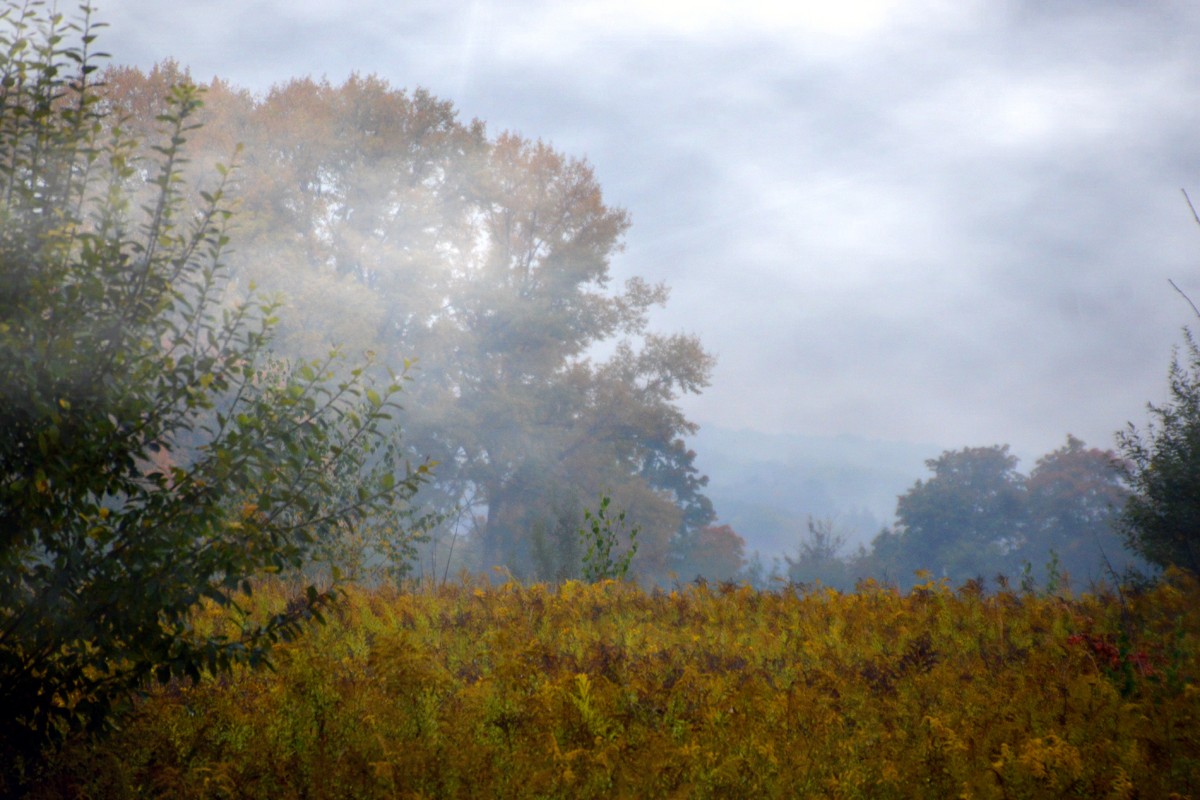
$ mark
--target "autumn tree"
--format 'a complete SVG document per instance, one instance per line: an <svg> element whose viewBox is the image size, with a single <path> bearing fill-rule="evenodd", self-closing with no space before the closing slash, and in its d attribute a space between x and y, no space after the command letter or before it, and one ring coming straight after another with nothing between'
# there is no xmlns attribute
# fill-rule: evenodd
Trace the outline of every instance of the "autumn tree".
<svg viewBox="0 0 1200 800"><path fill-rule="evenodd" d="M1122 573L1132 562L1118 532L1117 523L1129 493L1124 484L1122 466L1113 452L1090 448L1074 436L1068 436L1064 446L1040 458L1025 482L1028 508L1028 524L1017 554L1044 580L1046 565L1057 562L1059 568L1077 581L1100 580L1110 569Z"/></svg>
<svg viewBox="0 0 1200 800"><path fill-rule="evenodd" d="M262 664L273 642L299 634L302 624L334 599L334 585L310 586L273 617L246 616L243 627L210 634L194 629L191 615L201 602L232 606L254 576L309 567L324 541L369 522L397 523L393 539L403 546L408 503L425 471L403 472L394 438L383 430L400 384L370 385L359 370L338 371L336 355L313 362L281 359L269 351L276 307L271 300L237 301L223 265L230 213L226 170L192 191L181 175L203 98L195 85L175 85L156 109L159 127L150 150L131 137L95 86L94 29L88 7L74 22L34 4L6 3L0 35L0 794L15 794L44 749L76 730L100 730L147 680L195 679L239 663Z"/></svg>
<svg viewBox="0 0 1200 800"><path fill-rule="evenodd" d="M465 520L477 565L505 564L520 576L540 573L531 531L555 529L567 497L580 519L588 500L605 491L643 532L634 572L665 577L677 537L707 525L714 516L684 437L696 430L677 407L678 398L706 387L713 361L694 337L650 331L647 315L668 299L667 288L634 278L614 287L609 268L630 222L627 213L606 203L591 165L511 132L490 137L481 122L461 122L452 106L423 91L396 91L379 78L354 76L339 87L302 78L280 85L256 102L224 84L210 87L208 127L215 131L235 131L246 144L243 174L247 231L234 265L241 279L289 291L282 341L297 354L318 351L332 334L398 368L409 353L419 354L418 377L402 421L411 452L440 462L433 494L450 519ZM111 76L110 102L123 109L151 76L127 70Z"/></svg>
<svg viewBox="0 0 1200 800"><path fill-rule="evenodd" d="M712 581L725 581L737 579L746 566L745 541L730 525L707 525L685 538L686 546L682 549L678 574L680 579L689 580L700 577Z"/></svg>

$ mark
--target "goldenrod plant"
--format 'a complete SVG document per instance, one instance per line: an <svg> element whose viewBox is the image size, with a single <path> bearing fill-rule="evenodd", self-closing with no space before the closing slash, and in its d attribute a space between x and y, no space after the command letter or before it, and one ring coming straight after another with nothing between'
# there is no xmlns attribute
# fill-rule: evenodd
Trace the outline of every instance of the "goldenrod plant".
<svg viewBox="0 0 1200 800"><path fill-rule="evenodd" d="M373 591L351 590L324 627L277 649L275 673L238 668L221 683L176 681L151 693L120 732L104 743L82 743L63 752L34 797L327 798L720 798L1094 798L1197 797L1200 787L1200 583L1185 572L1168 572L1156 586L1123 598L1108 590L1079 596L1013 592L990 594L923 578L906 594L868 582L851 594L822 589L766 592L730 583L648 591L628 582L493 585L484 579ZM287 600L285 587L264 584L248 602L265 619ZM211 603L193 618L196 629L213 634L237 622Z"/></svg>

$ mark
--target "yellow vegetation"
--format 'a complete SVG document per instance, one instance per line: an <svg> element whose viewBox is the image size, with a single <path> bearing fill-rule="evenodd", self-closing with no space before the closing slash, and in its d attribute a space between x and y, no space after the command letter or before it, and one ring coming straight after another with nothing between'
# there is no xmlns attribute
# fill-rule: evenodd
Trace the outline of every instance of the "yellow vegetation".
<svg viewBox="0 0 1200 800"><path fill-rule="evenodd" d="M423 587L404 592L352 590L326 625L276 651L276 673L240 671L231 679L165 687L149 693L121 732L102 744L81 744L63 753L39 797L305 798L590 797L1085 798L1200 797L1200 586L1188 576L1170 575L1160 586L1136 596L1047 597L1006 593L990 596L929 581L905 595L869 583L853 594L765 592L730 585L648 592L623 583ZM282 587L268 584L254 594L261 613L285 600ZM222 625L218 611L200 613L196 625Z"/></svg>

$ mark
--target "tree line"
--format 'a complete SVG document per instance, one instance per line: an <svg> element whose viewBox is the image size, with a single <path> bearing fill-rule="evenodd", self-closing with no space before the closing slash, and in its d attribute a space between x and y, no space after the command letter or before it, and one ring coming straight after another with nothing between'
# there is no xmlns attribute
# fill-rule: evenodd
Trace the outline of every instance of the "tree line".
<svg viewBox="0 0 1200 800"><path fill-rule="evenodd" d="M804 583L819 582L847 590L866 577L908 587L918 569L956 584L994 580L1002 586L1019 580L1027 587L1076 583L1076 588L1143 580L1155 571L1170 568L1200 572L1200 347L1185 327L1183 348L1173 353L1168 374L1168 402L1148 405L1151 421L1140 430L1133 422L1115 434L1119 452L1091 448L1070 434L1064 446L1040 458L1027 477L1017 471L1017 460L1004 445L949 450L925 463L933 475L918 481L897 500L896 522L855 553L843 553L846 538L831 520L809 520L793 557L785 556L786 570L777 578Z"/></svg>
<svg viewBox="0 0 1200 800"><path fill-rule="evenodd" d="M958 585L971 580L986 584L1005 580L1044 583L1069 577L1081 588L1122 575L1138 563L1117 527L1130 493L1122 463L1115 453L1092 448L1070 435L1063 446L1040 458L1027 476L1018 471L1018 462L1006 445L953 449L925 462L932 475L916 481L897 501L895 524L880 531L868 546L845 554L845 538L829 520L810 520L795 557L786 557L788 579L803 582L819 581L848 589L859 579L869 577L907 587L919 569Z"/></svg>

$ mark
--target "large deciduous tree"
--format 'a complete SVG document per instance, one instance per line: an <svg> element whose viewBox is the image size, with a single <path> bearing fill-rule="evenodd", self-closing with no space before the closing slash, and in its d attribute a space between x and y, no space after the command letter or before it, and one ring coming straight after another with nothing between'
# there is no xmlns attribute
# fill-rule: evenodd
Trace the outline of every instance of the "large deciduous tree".
<svg viewBox="0 0 1200 800"><path fill-rule="evenodd" d="M363 524L401 519L425 469L397 477L395 443L381 433L399 385L372 388L357 371L331 383L332 360L283 362L269 352L273 304L230 298L222 260L230 211L224 179L211 175L198 191L188 189L181 175L202 100L197 87L179 84L154 106L159 129L149 150L130 137L97 92L89 9L76 22L42 12L41 5L8 2L0 29L0 794L12 793L42 747L77 729L103 728L119 705L148 679L168 680L263 661L272 642L298 634L301 622L333 599L332 588L309 587L288 609L221 634L205 634L192 627L191 614L201 601L231 605L259 573L301 570L332 537Z"/></svg>
<svg viewBox="0 0 1200 800"><path fill-rule="evenodd" d="M451 105L422 91L403 93L376 78L354 76L340 86L304 79L278 86L258 101L220 82L209 89L210 132L219 144L234 136L245 141L246 236L235 265L241 277L287 291L290 324L281 335L298 354L322 346L331 332L397 366L409 352L420 356L418 378L404 416L406 438L414 453L436 459L440 501L473 523L476 565L506 564L520 575L537 575L531 530L557 527L567 505L582 523L582 510L605 491L643 532L633 572L664 577L680 531L699 530L714 517L684 438L695 430L676 405L680 396L706 387L713 360L692 336L658 334L648 329L648 312L667 300L667 288L634 278L613 287L609 265L630 223L627 213L606 204L591 165L516 134L489 136L481 122L462 123ZM126 69L111 74L110 100L140 116L144 84L179 67L167 63L149 75Z"/></svg>
<svg viewBox="0 0 1200 800"><path fill-rule="evenodd" d="M919 481L898 499L896 540L887 542L898 560L901 573L927 569L955 580L966 580L998 570L1012 574L1018 564L1013 553L1022 540L1026 528L1024 478L1016 470L1017 461L1005 445L948 451L926 463L933 476Z"/></svg>
<svg viewBox="0 0 1200 800"><path fill-rule="evenodd" d="M1057 558L1059 568L1078 581L1089 581L1103 579L1109 571L1123 572L1133 561L1123 546L1117 527L1117 521L1129 494L1124 484L1122 466L1113 452L1090 448L1074 436L1068 436L1064 446L1040 458L1026 481L1029 524L1018 555L1039 571Z"/></svg>

